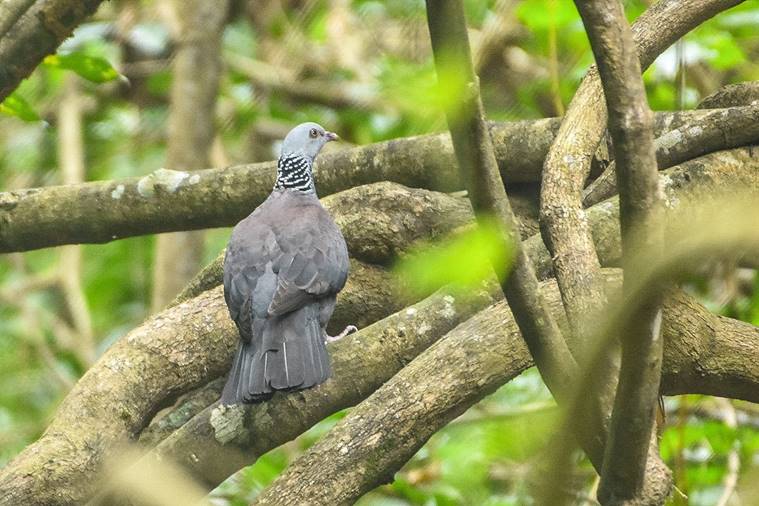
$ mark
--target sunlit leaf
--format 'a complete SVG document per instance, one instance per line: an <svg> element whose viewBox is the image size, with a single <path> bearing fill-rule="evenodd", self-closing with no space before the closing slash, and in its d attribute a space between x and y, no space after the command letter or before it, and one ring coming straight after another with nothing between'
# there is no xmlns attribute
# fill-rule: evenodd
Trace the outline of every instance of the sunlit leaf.
<svg viewBox="0 0 759 506"><path fill-rule="evenodd" d="M111 81L120 77L119 72L104 58L97 56L91 56L78 51L66 54L56 54L47 56L42 63L53 68L58 68L70 70L76 73L80 76L92 82L101 83Z"/></svg>
<svg viewBox="0 0 759 506"><path fill-rule="evenodd" d="M474 286L494 274L500 279L504 279L508 272L511 262L513 247L506 242L494 220L484 219L478 227L461 233L435 245L425 248L403 260L396 267L396 275L403 280L403 284L420 293L428 293L440 287L451 283L461 286Z"/></svg>
<svg viewBox="0 0 759 506"><path fill-rule="evenodd" d="M14 93L7 97L0 105L0 112L7 115L17 117L25 121L30 122L39 121L40 117L28 102L18 94Z"/></svg>

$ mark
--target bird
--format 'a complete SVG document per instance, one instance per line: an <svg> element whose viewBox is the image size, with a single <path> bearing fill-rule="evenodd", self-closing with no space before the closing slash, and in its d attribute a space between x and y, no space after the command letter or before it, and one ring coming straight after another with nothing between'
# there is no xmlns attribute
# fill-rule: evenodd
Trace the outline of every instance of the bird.
<svg viewBox="0 0 759 506"><path fill-rule="evenodd" d="M265 401L276 392L306 389L322 383L332 375L326 344L358 330L351 324L336 336L328 336L326 328L336 304L336 297L346 283L349 270L348 250L342 233L318 199L313 176L313 162L325 144L339 139L337 134L327 131L317 123L308 122L297 125L284 137L277 165L276 183L268 198L249 215L234 227L225 254L223 273L224 296L229 313L239 332L239 342L220 401L221 405L247 404Z"/></svg>

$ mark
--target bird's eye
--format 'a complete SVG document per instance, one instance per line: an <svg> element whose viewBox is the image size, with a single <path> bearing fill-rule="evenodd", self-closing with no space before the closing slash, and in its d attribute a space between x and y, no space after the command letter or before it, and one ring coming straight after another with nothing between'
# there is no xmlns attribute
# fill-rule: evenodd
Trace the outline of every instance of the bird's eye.
<svg viewBox="0 0 759 506"><path fill-rule="evenodd" d="M318 132L316 128L312 128L309 133L309 134L311 138L315 138L318 136Z"/></svg>

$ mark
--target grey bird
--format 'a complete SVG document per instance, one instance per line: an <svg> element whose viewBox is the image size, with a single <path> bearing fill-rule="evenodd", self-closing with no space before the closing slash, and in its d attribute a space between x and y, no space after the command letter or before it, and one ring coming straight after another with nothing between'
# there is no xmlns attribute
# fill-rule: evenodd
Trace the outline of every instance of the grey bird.
<svg viewBox="0 0 759 506"><path fill-rule="evenodd" d="M292 129L284 139L274 188L269 197L233 230L224 261L224 293L229 312L239 331L240 340L220 403L224 405L260 402L279 390L299 390L319 385L331 376L331 366L325 343L342 337L357 329L351 325L335 338L326 334L326 328L336 303L336 296L346 283L349 267L348 254L345 240L332 218L319 202L315 189L312 169L315 158L326 143L339 138L316 123L303 123Z"/></svg>

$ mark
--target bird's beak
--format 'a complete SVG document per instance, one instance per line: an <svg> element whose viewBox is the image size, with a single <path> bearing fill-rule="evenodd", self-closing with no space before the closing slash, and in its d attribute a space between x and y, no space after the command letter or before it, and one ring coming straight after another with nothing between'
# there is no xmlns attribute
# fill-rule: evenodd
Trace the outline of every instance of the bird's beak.
<svg viewBox="0 0 759 506"><path fill-rule="evenodd" d="M336 133L332 132L325 132L325 137L329 143L329 141L336 141L341 139L339 137Z"/></svg>

